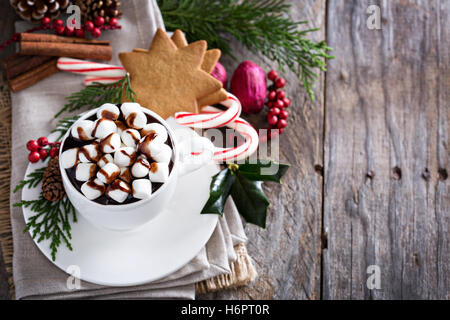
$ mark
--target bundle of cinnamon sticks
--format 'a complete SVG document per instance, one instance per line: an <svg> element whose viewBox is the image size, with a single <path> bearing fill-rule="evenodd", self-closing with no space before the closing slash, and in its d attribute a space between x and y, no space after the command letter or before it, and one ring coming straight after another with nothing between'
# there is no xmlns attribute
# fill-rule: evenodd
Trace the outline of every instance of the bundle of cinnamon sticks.
<svg viewBox="0 0 450 320"><path fill-rule="evenodd" d="M17 92L30 86L58 72L56 65L58 57L68 57L109 61L112 57L112 50L109 41L93 40L69 37L65 37L49 34L41 34L23 33L20 35L19 52L3 60L3 67L10 87L13 92Z"/></svg>

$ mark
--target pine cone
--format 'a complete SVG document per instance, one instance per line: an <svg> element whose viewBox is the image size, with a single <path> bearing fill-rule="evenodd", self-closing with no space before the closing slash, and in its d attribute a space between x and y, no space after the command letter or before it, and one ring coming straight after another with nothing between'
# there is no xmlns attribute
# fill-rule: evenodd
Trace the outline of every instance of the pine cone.
<svg viewBox="0 0 450 320"><path fill-rule="evenodd" d="M110 19L110 18L114 18L119 19L123 13L119 9L121 3L117 0L75 0L74 4L79 6L81 10L82 20L83 22L90 21L94 21L96 17L100 16L104 18L107 25Z"/></svg>
<svg viewBox="0 0 450 320"><path fill-rule="evenodd" d="M11 5L15 8L20 17L31 22L36 23L41 21L45 17L49 17L51 20L57 16L67 8L70 2L69 0L10 0Z"/></svg>
<svg viewBox="0 0 450 320"><path fill-rule="evenodd" d="M42 189L43 197L49 201L56 201L60 200L64 198L66 194L63 186L62 179L59 166L59 157L54 157L56 158L51 159L48 164L43 176Z"/></svg>

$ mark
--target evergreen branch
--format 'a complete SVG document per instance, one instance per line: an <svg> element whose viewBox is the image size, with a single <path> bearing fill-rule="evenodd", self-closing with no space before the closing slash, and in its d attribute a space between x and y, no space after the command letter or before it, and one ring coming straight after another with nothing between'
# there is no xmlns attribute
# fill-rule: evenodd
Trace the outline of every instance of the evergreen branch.
<svg viewBox="0 0 450 320"><path fill-rule="evenodd" d="M13 192L15 193L20 190L27 186L29 187L27 188L35 188L42 180L45 169L45 168L46 167L37 169L33 172L27 175L26 180L21 180L15 188Z"/></svg>
<svg viewBox="0 0 450 320"><path fill-rule="evenodd" d="M90 85L78 92L76 92L66 98L68 102L54 117L56 118L65 112L73 112L85 107L92 109L97 107L105 103L120 103L125 99L134 102L135 94L131 87L129 75L127 74L124 78L116 82L109 84L104 84L96 82Z"/></svg>
<svg viewBox="0 0 450 320"><path fill-rule="evenodd" d="M51 133L58 132L59 132L59 135L56 141L60 141L62 138L70 128L80 117L81 116L77 115L72 117L67 117L62 119L58 121L56 128L51 131Z"/></svg>
<svg viewBox="0 0 450 320"><path fill-rule="evenodd" d="M39 199L29 201L23 200L13 205L15 207L21 207L28 208L36 214L29 218L29 220L24 231L25 232L32 230L32 238L40 242L43 240L50 240L50 245L52 260L55 260L57 251L62 242L63 242L69 250L72 250L70 239L72 238L71 231L71 223L69 219L69 215L72 215L72 222L77 222L75 209L67 197L59 201L53 202L47 200L41 195Z"/></svg>
<svg viewBox="0 0 450 320"><path fill-rule="evenodd" d="M230 36L238 40L255 54L261 53L271 60L276 61L283 72L285 67L294 72L302 82L310 97L314 101L313 85L318 76L314 69L326 71L326 59L335 58L327 53L332 50L324 41L315 42L306 38L309 33L319 30L313 29L299 30L299 26L308 23L304 21L291 21L288 16L291 5L282 0L213 0L209 1L201 0L158 0L158 4L165 22L167 29L180 29L184 31L189 41L206 40L210 47L221 49L224 53L232 55L231 49L228 43Z"/></svg>

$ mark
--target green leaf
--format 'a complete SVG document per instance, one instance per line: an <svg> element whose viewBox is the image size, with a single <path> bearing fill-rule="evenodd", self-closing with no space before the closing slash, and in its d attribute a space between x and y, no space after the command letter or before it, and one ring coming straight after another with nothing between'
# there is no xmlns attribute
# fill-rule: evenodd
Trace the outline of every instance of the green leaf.
<svg viewBox="0 0 450 320"><path fill-rule="evenodd" d="M225 202L229 195L231 187L235 179L228 168L221 171L213 177L210 187L210 196L201 213L204 214L218 214L223 215Z"/></svg>
<svg viewBox="0 0 450 320"><path fill-rule="evenodd" d="M270 204L266 197L262 188L262 181L253 181L248 179L239 171L233 173L235 180L231 189L231 195L239 212L244 218L246 222L254 224L265 229L266 225L267 209Z"/></svg>
<svg viewBox="0 0 450 320"><path fill-rule="evenodd" d="M253 164L247 163L239 165L239 172L248 179L254 181L271 181L281 183L281 178L286 172L290 166L286 164L280 164L274 161L270 161L266 163L260 161L262 160L257 160L257 163ZM269 172L269 174L262 174L262 170L274 167L270 170L275 172Z"/></svg>

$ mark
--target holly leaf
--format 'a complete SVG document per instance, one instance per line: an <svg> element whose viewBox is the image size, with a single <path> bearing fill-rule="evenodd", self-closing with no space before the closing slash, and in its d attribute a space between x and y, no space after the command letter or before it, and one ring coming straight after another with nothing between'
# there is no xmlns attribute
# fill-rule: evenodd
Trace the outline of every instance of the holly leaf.
<svg viewBox="0 0 450 320"><path fill-rule="evenodd" d="M225 168L213 177L210 187L210 196L207 202L200 213L205 214L218 214L223 215L225 202L228 197L230 193L231 188L236 178L231 173L229 169Z"/></svg>
<svg viewBox="0 0 450 320"><path fill-rule="evenodd" d="M272 161L266 162L262 162L258 159L256 164L246 163L239 165L239 172L248 179L254 181L271 181L281 183L281 178L286 172L290 166L286 164L282 164Z"/></svg>
<svg viewBox="0 0 450 320"><path fill-rule="evenodd" d="M266 226L267 209L270 203L266 197L262 188L262 181L255 181L247 179L240 171L233 172L235 180L231 188L231 195L239 212L244 218L246 222L254 224L263 228L267 227Z"/></svg>

